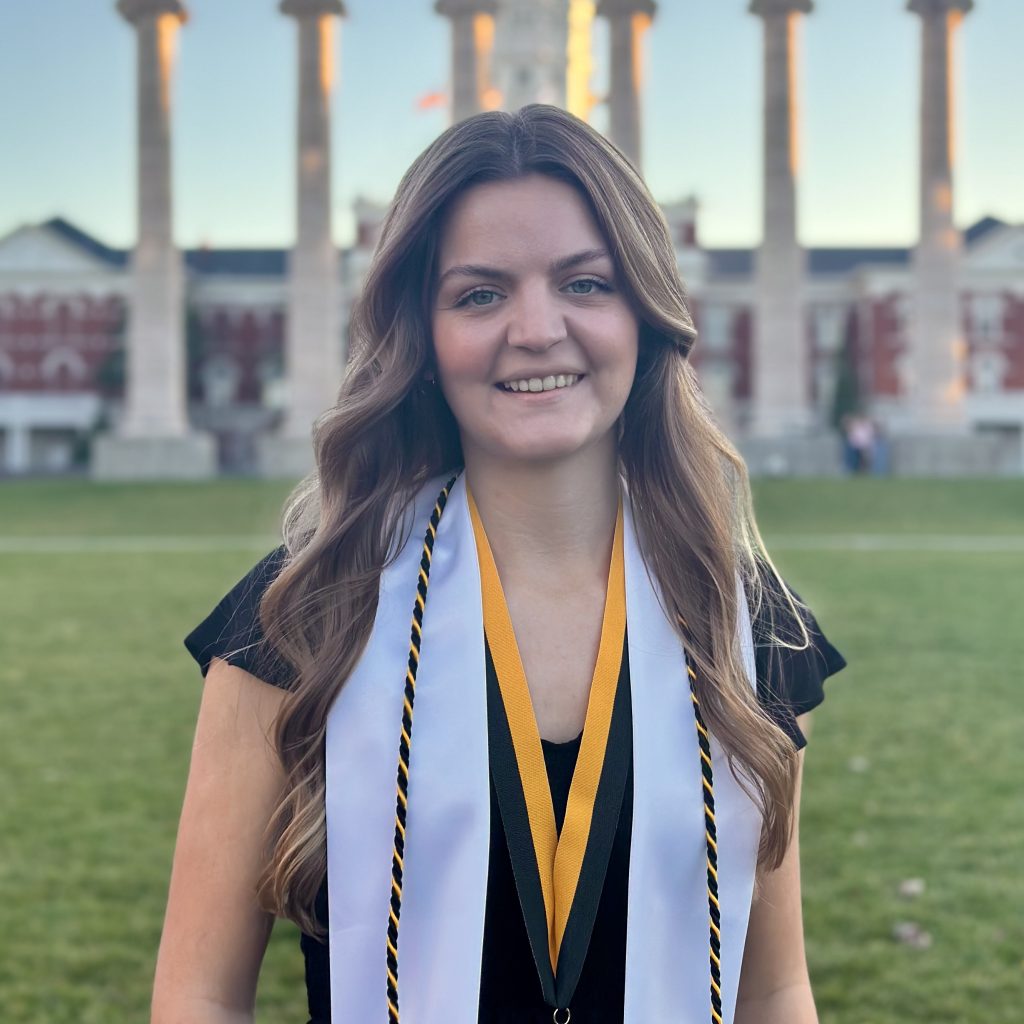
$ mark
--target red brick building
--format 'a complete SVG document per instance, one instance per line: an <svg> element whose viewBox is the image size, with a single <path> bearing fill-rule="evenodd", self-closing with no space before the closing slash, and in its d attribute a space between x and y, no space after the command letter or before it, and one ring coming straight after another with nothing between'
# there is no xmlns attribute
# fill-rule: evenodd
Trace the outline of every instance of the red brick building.
<svg viewBox="0 0 1024 1024"><path fill-rule="evenodd" d="M129 253L110 247L57 217L43 224L21 227L0 240L0 473L59 472L73 468L90 432L117 415L123 383L123 350ZM239 472L252 468L255 436L273 426L281 411L287 251L282 249L202 249L183 252L187 275L187 329L190 412L195 424L217 435L222 469ZM829 424L839 362L848 358L865 408L886 425L900 427L903 366L911 285L910 250L903 248L812 248L807 251L805 341L810 358L807 388L822 427ZM967 360L967 416L976 427L1007 432L1024 429L1024 228L986 217L965 232L960 291ZM694 202L665 207L700 334L695 356L708 397L729 432L742 433L748 418L752 384L753 250L700 248ZM363 204L357 245L341 253L343 323L370 254L379 212Z"/></svg>

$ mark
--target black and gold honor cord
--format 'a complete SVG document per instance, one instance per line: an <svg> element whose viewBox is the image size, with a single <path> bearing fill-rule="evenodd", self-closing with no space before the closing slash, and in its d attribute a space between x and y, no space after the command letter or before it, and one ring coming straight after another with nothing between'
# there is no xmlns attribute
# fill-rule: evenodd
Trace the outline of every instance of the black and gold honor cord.
<svg viewBox="0 0 1024 1024"><path fill-rule="evenodd" d="M722 1024L721 973L721 924L718 882L717 835L715 815L714 785L709 733L704 723L696 690L696 673L691 660L688 646L684 644L684 652L700 753L705 826L705 836L709 917L709 949L711 1017L713 1024ZM686 633L687 627L681 616L678 621Z"/></svg>
<svg viewBox="0 0 1024 1024"><path fill-rule="evenodd" d="M451 490L457 478L457 473L443 487L437 499L424 536L410 636L410 646L405 686L399 756L391 890L386 948L388 1016L390 1024L399 1024L398 950L410 759L416 682L431 561L437 529ZM723 1024L721 994L721 928L717 870L717 837L710 738L704 723L696 690L696 675L687 648L683 648L685 657L700 752L704 810L710 938L710 987L712 1024ZM680 618L680 623L685 633L687 624Z"/></svg>
<svg viewBox="0 0 1024 1024"><path fill-rule="evenodd" d="M405 684L397 779L397 790L390 901L386 948L388 1016L390 1024L399 1024L398 967L398 949L401 908L411 743L412 737L416 679L421 647L423 622L433 549L439 522L457 475L451 478L440 492L431 515L424 538L417 583L417 590L412 619L409 654Z"/></svg>

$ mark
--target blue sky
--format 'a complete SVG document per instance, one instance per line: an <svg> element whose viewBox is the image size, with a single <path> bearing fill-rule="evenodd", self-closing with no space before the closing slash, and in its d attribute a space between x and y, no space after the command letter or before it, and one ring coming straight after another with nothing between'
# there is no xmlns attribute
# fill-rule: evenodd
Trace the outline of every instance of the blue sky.
<svg viewBox="0 0 1024 1024"><path fill-rule="evenodd" d="M18 225L61 214L112 245L129 246L134 232L134 33L115 13L114 0L0 0L0 236ZM288 246L293 230L295 27L272 0L191 0L191 19L179 35L175 88L175 225L179 244ZM805 244L911 244L916 234L917 131L919 19L905 11L905 0L819 0L800 33L801 135L800 231ZM746 13L749 0L662 0L646 41L645 174L656 198L665 202L694 192L701 201L700 229L703 245L756 245L760 228L760 20ZM420 95L447 87L449 23L432 12L433 0L346 0L349 14L336 34L338 72L333 113L335 235L342 245L352 237L349 203L360 193L386 202L408 163L447 124L444 110L416 110ZM958 33L957 222L965 226L987 213L1024 223L1024 123L1018 102L1024 94L1024 1L979 0ZM603 25L598 24L596 91L605 87Z"/></svg>

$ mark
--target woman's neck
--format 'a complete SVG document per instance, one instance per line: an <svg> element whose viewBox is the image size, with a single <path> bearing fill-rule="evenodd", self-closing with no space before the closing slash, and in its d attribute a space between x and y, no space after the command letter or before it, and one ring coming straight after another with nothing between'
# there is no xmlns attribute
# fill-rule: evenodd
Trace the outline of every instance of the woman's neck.
<svg viewBox="0 0 1024 1024"><path fill-rule="evenodd" d="M607 571L619 497L617 453L605 446L595 446L564 461L536 464L498 462L488 457L466 452L466 480L476 503L502 580L531 578L538 582L557 580L559 576L604 575Z"/></svg>

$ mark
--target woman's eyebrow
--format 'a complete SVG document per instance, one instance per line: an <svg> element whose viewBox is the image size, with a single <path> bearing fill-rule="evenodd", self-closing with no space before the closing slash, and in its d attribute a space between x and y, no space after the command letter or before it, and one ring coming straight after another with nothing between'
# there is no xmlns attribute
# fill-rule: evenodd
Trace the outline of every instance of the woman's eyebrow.
<svg viewBox="0 0 1024 1024"><path fill-rule="evenodd" d="M479 264L464 264L450 267L439 277L438 286L443 285L446 280L452 277L486 277L503 281L510 281L515 277L507 271ZM555 260L549 266L549 273L555 275L580 264L603 258L610 258L607 249L595 248L581 251Z"/></svg>

